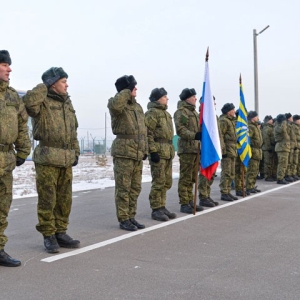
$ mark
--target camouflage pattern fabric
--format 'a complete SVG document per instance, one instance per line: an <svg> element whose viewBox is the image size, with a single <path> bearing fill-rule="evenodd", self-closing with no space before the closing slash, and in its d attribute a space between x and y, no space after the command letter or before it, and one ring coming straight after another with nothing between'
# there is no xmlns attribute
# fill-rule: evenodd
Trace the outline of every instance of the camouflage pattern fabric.
<svg viewBox="0 0 300 300"><path fill-rule="evenodd" d="M152 183L151 190L149 196L150 206L152 210L157 209L161 207L166 207L166 196L167 192L172 186L172 159L160 159L160 163L155 163L150 161L151 172L152 178Z"/></svg>
<svg viewBox="0 0 300 300"><path fill-rule="evenodd" d="M180 173L179 177L178 186L179 204L187 204L194 199L193 189L193 185L195 182L196 177L196 173L199 168L196 163L197 158L197 154L193 154L187 153L189 154L181 154L179 157L180 169Z"/></svg>
<svg viewBox="0 0 300 300"><path fill-rule="evenodd" d="M137 161L132 159L115 157L113 159L114 167L115 189L115 201L117 217L119 222L122 222L131 218L134 218L136 214L137 204L137 200L139 195L141 191L141 187L142 173L143 164L142 160Z"/></svg>
<svg viewBox="0 0 300 300"><path fill-rule="evenodd" d="M227 157L221 159L221 176L220 183L219 185L221 194L229 194L231 190L231 183L235 178L235 162L236 158L234 157Z"/></svg>
<svg viewBox="0 0 300 300"><path fill-rule="evenodd" d="M33 156L33 161L38 164L66 168L72 166L75 160L75 157L80 155L79 143L77 137L78 122L76 116L72 103L68 95L59 95L50 89L49 92L45 84L38 84L36 87L29 91L27 93L23 98L28 114L32 117L33 133L34 140L60 144L61 145L56 147L48 146L41 146L40 144L35 148ZM67 147L63 147L63 145L67 145Z"/></svg>
<svg viewBox="0 0 300 300"><path fill-rule="evenodd" d="M288 176L294 175L295 171L295 163L294 165L295 159L295 153L294 153L297 148L297 143L296 128L292 125L295 123L288 121L287 122L287 131L290 138L290 149L288 165L286 173L287 177Z"/></svg>
<svg viewBox="0 0 300 300"><path fill-rule="evenodd" d="M277 172L277 180L281 180L285 177L288 164L289 154L289 152L281 151L282 152L277 152L278 161Z"/></svg>
<svg viewBox="0 0 300 300"><path fill-rule="evenodd" d="M172 186L172 160L175 154L174 147L172 141L174 134L173 124L171 115L167 111L167 105L163 105L155 101L153 102L149 102L147 106L148 110L145 114L145 123L147 127L147 134L149 150L150 153L156 152L160 157L160 162L155 163L150 160L150 164L152 179L152 184L149 196L150 206L153 210L166 206L166 193Z"/></svg>
<svg viewBox="0 0 300 300"><path fill-rule="evenodd" d="M222 152L223 155L227 155L229 157L237 157L237 138L235 125L236 121L237 120L233 117L228 116L224 114L222 114L219 119L220 135L222 135L223 140L225 145L225 149Z"/></svg>
<svg viewBox="0 0 300 300"><path fill-rule="evenodd" d="M245 186L246 169L242 162L241 161L240 157L238 156L235 161L235 180L234 178L235 186L235 190L238 191L242 191L243 189L242 176L244 176L244 184ZM243 167L243 171L242 173L242 169Z"/></svg>
<svg viewBox="0 0 300 300"><path fill-rule="evenodd" d="M72 201L72 167L65 168L46 166L35 163L36 175L36 181L38 197L38 206L37 204L38 219L39 223L36 225L36 229L45 236L49 236L58 233L66 232L69 222L69 216L71 211Z"/></svg>
<svg viewBox="0 0 300 300"><path fill-rule="evenodd" d="M272 178L272 177L276 178L276 167L275 163L276 159L275 147L274 126L273 124L264 123L262 129L262 133L263 143L262 147L263 155L263 173L265 174L265 178Z"/></svg>
<svg viewBox="0 0 300 300"><path fill-rule="evenodd" d="M278 152L290 152L290 137L287 130L287 123L288 122L284 121L281 123L276 123L275 127L274 128L274 135L276 144L275 147L275 151Z"/></svg>
<svg viewBox="0 0 300 300"><path fill-rule="evenodd" d="M259 163L260 161L256 159L252 159L252 157L249 162L248 169L247 167L246 180L246 187L247 191L249 189L255 188L256 180L259 170Z"/></svg>
<svg viewBox="0 0 300 300"><path fill-rule="evenodd" d="M215 173L214 174L210 180L206 179L208 178L201 174L199 174L198 179L198 187L199 199L205 199L209 197L210 197L211 191L211 185L212 185L214 181Z"/></svg>
<svg viewBox="0 0 300 300"><path fill-rule="evenodd" d="M10 208L12 201L12 182L13 180L12 171L8 172L6 172L6 174L0 177L0 250L4 249L5 244L7 243L8 239L4 232L8 225L8 223L7 219Z"/></svg>
<svg viewBox="0 0 300 300"><path fill-rule="evenodd" d="M27 120L28 122L28 116L26 112L25 107L22 101L15 90L9 86L8 82L0 81L0 145L1 143L0 152L0 250L3 249L7 241L7 237L3 234L8 224L7 219L12 201L12 180L13 182L12 172L16 165L16 155L21 158L26 159L30 153L31 145L28 133ZM5 149L1 147L7 147Z"/></svg>
<svg viewBox="0 0 300 300"><path fill-rule="evenodd" d="M265 178L276 178L276 167L277 169L276 162L276 154L275 149L274 147L274 151L270 150L265 150L263 151L264 163L264 170Z"/></svg>

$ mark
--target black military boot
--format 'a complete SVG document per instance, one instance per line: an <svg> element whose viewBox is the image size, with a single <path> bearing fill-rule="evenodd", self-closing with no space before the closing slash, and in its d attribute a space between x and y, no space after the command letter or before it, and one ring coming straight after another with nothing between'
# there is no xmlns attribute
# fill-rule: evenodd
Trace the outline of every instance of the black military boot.
<svg viewBox="0 0 300 300"><path fill-rule="evenodd" d="M291 177L290 176L286 176L285 179L287 182L294 182L294 179Z"/></svg>
<svg viewBox="0 0 300 300"><path fill-rule="evenodd" d="M238 190L237 192L236 190L236 196L242 196L243 198L243 191L242 190ZM245 197L247 195L245 190L244 193Z"/></svg>
<svg viewBox="0 0 300 300"><path fill-rule="evenodd" d="M300 178L296 175L291 176L294 177L292 178L296 180L294 181L296 181L300 180Z"/></svg>
<svg viewBox="0 0 300 300"><path fill-rule="evenodd" d="M143 224L141 224L134 219L136 218L132 218L131 217L130 222L134 225L139 229L144 229L145 227L145 225Z"/></svg>
<svg viewBox="0 0 300 300"><path fill-rule="evenodd" d="M196 205L196 210L197 212L205 210L204 209L202 206L198 205ZM195 202L191 201L190 200L189 204L194 210L194 203Z"/></svg>
<svg viewBox="0 0 300 300"><path fill-rule="evenodd" d="M234 200L238 200L238 197L235 196L230 193L228 195Z"/></svg>
<svg viewBox="0 0 300 300"><path fill-rule="evenodd" d="M162 207L161 210L166 216L168 216L169 219L175 219L177 216L175 213L171 212L167 209L164 207Z"/></svg>
<svg viewBox="0 0 300 300"><path fill-rule="evenodd" d="M216 206L217 206L220 204L216 201L215 201L210 197L207 198Z"/></svg>
<svg viewBox="0 0 300 300"><path fill-rule="evenodd" d="M282 180L277 180L277 184L289 184L289 182L284 179L280 179Z"/></svg>
<svg viewBox="0 0 300 300"><path fill-rule="evenodd" d="M139 229L136 226L130 222L130 220L126 220L122 222L121 221L119 225L121 229L129 231L135 231Z"/></svg>
<svg viewBox="0 0 300 300"><path fill-rule="evenodd" d="M226 201L233 201L233 199L228 195L230 194L221 194L221 200Z"/></svg>
<svg viewBox="0 0 300 300"><path fill-rule="evenodd" d="M21 265L21 261L18 260L11 257L2 249L1 251L0 249L0 264L1 266L12 267L16 267Z"/></svg>
<svg viewBox="0 0 300 300"><path fill-rule="evenodd" d="M77 248L79 247L80 241L79 240L75 240L69 236L69 235L64 232L65 233L57 233L55 234L58 244L60 247L69 248Z"/></svg>
<svg viewBox="0 0 300 300"><path fill-rule="evenodd" d="M204 198L199 200L201 201L199 202L200 206L207 207L215 207L215 205L212 201L211 202L209 198Z"/></svg>
<svg viewBox="0 0 300 300"><path fill-rule="evenodd" d="M265 181L271 182L274 181L274 178L270 177L266 177L268 178L265 178Z"/></svg>
<svg viewBox="0 0 300 300"><path fill-rule="evenodd" d="M193 214L194 213L194 209L188 204L182 204L180 210L180 212L189 214Z"/></svg>
<svg viewBox="0 0 300 300"><path fill-rule="evenodd" d="M52 236L44 236L44 245L48 253L58 253L60 248L59 246L55 235L50 235Z"/></svg>
<svg viewBox="0 0 300 300"><path fill-rule="evenodd" d="M169 219L169 217L165 214L164 213L161 209L161 208L157 209L154 209L151 214L152 219L159 221L168 221Z"/></svg>
<svg viewBox="0 0 300 300"><path fill-rule="evenodd" d="M247 189L246 191L249 196L251 193L257 193L256 189L254 188L250 188L252 189Z"/></svg>

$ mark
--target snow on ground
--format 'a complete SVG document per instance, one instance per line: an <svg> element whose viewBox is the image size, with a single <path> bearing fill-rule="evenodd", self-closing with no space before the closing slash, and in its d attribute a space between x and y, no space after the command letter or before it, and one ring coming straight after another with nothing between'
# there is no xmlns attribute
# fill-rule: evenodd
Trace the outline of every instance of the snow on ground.
<svg viewBox="0 0 300 300"><path fill-rule="evenodd" d="M89 156L80 156L78 165L73 168L73 191L78 191L111 187L115 185L114 179L112 158L109 154L107 157ZM35 172L34 163L31 161L26 161L22 166L16 167L13 173L14 178L13 185L13 198L27 197L36 196ZM143 182L151 182L151 174L148 159L144 163L142 179ZM178 178L179 174L179 161L176 155L173 161L173 178Z"/></svg>

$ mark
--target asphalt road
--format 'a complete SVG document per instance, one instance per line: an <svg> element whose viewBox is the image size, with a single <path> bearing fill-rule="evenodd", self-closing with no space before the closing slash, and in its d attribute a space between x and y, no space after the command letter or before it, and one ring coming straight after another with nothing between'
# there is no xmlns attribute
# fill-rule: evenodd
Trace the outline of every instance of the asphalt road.
<svg viewBox="0 0 300 300"><path fill-rule="evenodd" d="M16 268L0 267L0 300L26 299L30 300L41 299L185 299L277 299L300 299L300 268L299 264L300 250L299 234L300 230L300 182L284 186L259 180L258 184L263 192L232 202L221 201L217 208L208 208L194 216L180 213L177 192L177 180L174 180L173 188L168 193L167 207L178 214L178 219L163 223L152 220L148 199L150 183L145 183L139 199L137 220L145 224L148 228L132 233L120 230L115 214L114 199L114 188L78 192L74 193L74 199L68 234L81 240L81 248L77 250L63 249L56 255L48 254L44 249L42 236L35 230L36 218L36 198L15 199L11 208L7 233L9 240L5 250L12 256L21 259L23 266ZM218 176L213 186L212 198L217 201L220 197Z"/></svg>

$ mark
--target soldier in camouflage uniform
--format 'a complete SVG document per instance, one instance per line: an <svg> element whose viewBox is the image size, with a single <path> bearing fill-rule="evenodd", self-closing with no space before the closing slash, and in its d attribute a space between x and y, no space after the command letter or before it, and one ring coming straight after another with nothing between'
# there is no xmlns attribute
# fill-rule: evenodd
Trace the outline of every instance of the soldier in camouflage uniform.
<svg viewBox="0 0 300 300"><path fill-rule="evenodd" d="M263 154L264 168L265 181L272 181L276 180L275 158L276 154L275 149L274 128L274 123L273 119L271 115L267 115L264 119L264 123L262 131L263 144L262 147Z"/></svg>
<svg viewBox="0 0 300 300"><path fill-rule="evenodd" d="M23 103L14 89L9 86L9 76L11 71L11 59L8 51L4 50L0 50L0 265L4 266L13 267L21 265L20 261L9 256L4 250L5 245L8 240L4 232L8 225L7 219L12 201L12 193L13 177L12 172L15 167L23 164L30 153L31 146L29 138L27 125L28 117Z"/></svg>
<svg viewBox="0 0 300 300"><path fill-rule="evenodd" d="M148 110L145 114L145 122L147 129L148 144L150 156L150 163L152 179L152 184L149 199L152 212L151 216L153 220L164 221L176 218L176 214L169 211L166 207L166 196L167 192L172 186L172 162L175 153L172 141L174 134L173 124L171 115L167 111L168 106L167 105L168 101L167 92L164 88L154 88L149 97L150 101L147 106Z"/></svg>
<svg viewBox="0 0 300 300"><path fill-rule="evenodd" d="M276 123L274 129L274 136L276 144L275 145L275 150L277 154L278 159L277 172L277 184L288 184L289 182L285 180L286 168L287 170L290 147L290 137L288 133L287 124L286 118L284 114L279 114L276 119Z"/></svg>
<svg viewBox="0 0 300 300"><path fill-rule="evenodd" d="M237 138L235 124L236 121L235 116L235 106L231 103L227 103L221 108L222 114L219 119L220 129L220 134L222 135L226 148L222 149L221 170L220 190L221 194L221 200L230 201L239 199L230 193L232 181L235 179L235 161L237 157Z"/></svg>
<svg viewBox="0 0 300 300"><path fill-rule="evenodd" d="M300 149L300 116L298 115L294 115L293 118L294 124L293 124L296 136L296 141L297 141L296 145L297 150L295 150L295 168L296 176L299 180L300 178L300 159L299 155Z"/></svg>
<svg viewBox="0 0 300 300"><path fill-rule="evenodd" d="M132 75L129 76L125 75L117 79L115 85L118 93L113 97L108 100L108 106L111 117L112 130L116 137L111 148L111 154L113 157L115 185L115 202L118 221L121 229L131 231L135 231L146 227L142 224L138 223L135 218L137 206L137 200L141 190L143 160L147 159L147 129L145 125L145 117L141 105L137 103L136 99L137 83L135 79Z"/></svg>
<svg viewBox="0 0 300 300"><path fill-rule="evenodd" d="M178 144L178 151L177 153L179 157L180 167L180 174L178 184L179 203L181 204L180 212L191 214L194 212L194 206L193 201L194 197L193 192L193 185L196 181L196 176L198 176L199 166L197 163L197 154L198 156L200 151L199 144L201 139L201 135L199 121L199 114L195 111L197 98L195 89L184 88L180 95L180 99L177 105L177 109L174 115L175 126L178 137L179 135ZM196 211L201 211L204 207L196 205Z"/></svg>
<svg viewBox="0 0 300 300"><path fill-rule="evenodd" d="M256 193L261 191L255 187L257 177L259 170L259 164L262 157L262 151L261 147L263 142L262 137L261 131L258 124L259 120L258 119L258 115L256 111L250 111L248 114L248 124L250 144L252 155L247 169L246 178L246 189L247 193Z"/></svg>
<svg viewBox="0 0 300 300"><path fill-rule="evenodd" d="M33 160L35 164L36 174L36 182L38 197L38 204L37 209L39 222L35 228L43 235L45 248L50 253L55 253L59 252L59 247L74 248L79 247L80 242L71 238L66 232L68 226L72 203L72 167L77 165L80 152L77 136L77 130L78 124L74 108L67 92L68 85L67 82L68 74L61 68L53 67L43 73L42 78L43 83L39 84L24 96L24 100L28 114L32 117L33 133L33 138L40 142L35 149L33 155Z"/></svg>
<svg viewBox="0 0 300 300"><path fill-rule="evenodd" d="M297 140L296 135L295 128L293 125L293 118L291 114L290 113L286 113L285 116L286 116L287 124L288 135L290 136L290 148L288 164L286 172L285 180L289 182L292 182L297 180L299 179L294 178L294 175L296 175L295 170L295 166L294 162L295 158L295 152L297 149Z"/></svg>

